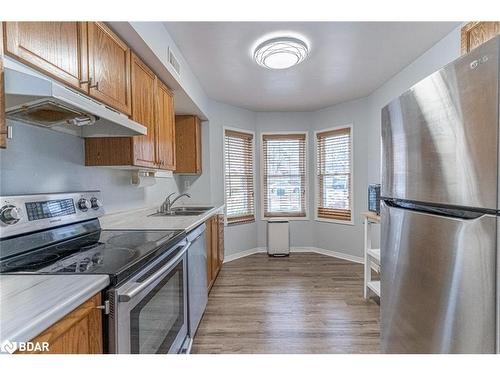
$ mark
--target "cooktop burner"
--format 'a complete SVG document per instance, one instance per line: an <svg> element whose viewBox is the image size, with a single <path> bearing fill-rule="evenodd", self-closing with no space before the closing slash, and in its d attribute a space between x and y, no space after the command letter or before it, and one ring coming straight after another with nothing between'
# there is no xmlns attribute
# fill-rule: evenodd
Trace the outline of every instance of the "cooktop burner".
<svg viewBox="0 0 500 375"><path fill-rule="evenodd" d="M156 257L173 253L185 236L185 232L181 230L101 230L99 219L104 213L102 197L98 190L89 191L0 196L0 273L35 274L108 274L112 284L116 285L145 266Z"/></svg>
<svg viewBox="0 0 500 375"><path fill-rule="evenodd" d="M108 274L112 278L112 282L117 283L124 278L139 269L141 265L168 250L170 246L184 237L184 232L168 230L162 231L141 231L98 230L84 235L0 260L0 273L35 273L40 274L81 273Z"/></svg>
<svg viewBox="0 0 500 375"><path fill-rule="evenodd" d="M51 253L47 252L47 253L34 254L33 256L27 257L22 257L15 259L6 262L5 267L8 269L24 268L25 269L36 269L53 262L60 258L60 255L56 253Z"/></svg>

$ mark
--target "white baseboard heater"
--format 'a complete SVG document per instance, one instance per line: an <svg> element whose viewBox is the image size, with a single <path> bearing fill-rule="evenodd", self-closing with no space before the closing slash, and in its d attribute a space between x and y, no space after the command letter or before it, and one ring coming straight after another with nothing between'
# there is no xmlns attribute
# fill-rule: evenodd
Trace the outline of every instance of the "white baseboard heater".
<svg viewBox="0 0 500 375"><path fill-rule="evenodd" d="M289 221L280 219L274 219L272 220L268 220L267 225L267 252L269 256L288 256L290 253L290 240L289 225Z"/></svg>

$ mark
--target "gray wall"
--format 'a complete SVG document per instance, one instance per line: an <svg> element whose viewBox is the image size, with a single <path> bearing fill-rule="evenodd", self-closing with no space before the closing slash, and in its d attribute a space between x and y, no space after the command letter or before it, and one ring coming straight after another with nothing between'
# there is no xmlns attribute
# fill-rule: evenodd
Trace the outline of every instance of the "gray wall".
<svg viewBox="0 0 500 375"><path fill-rule="evenodd" d="M226 228L226 253L231 254L265 245L265 222L260 219L260 180L259 176L260 158L259 133L266 131L309 131L309 175L310 183L309 200L310 220L292 222L291 227L292 246L313 246L359 256L362 252L362 230L360 212L366 210L366 188L368 183L380 181L380 109L392 99L426 76L460 55L460 28L457 28L408 66L367 97L313 112L257 113L214 101L208 99L209 122L205 122L202 129L203 145L203 172L201 176L179 176L167 179L159 179L156 185L146 188L135 188L130 183L130 172L106 168L84 167L84 140L76 137L17 123L8 122L14 129L14 139L8 141L8 148L0 151L0 194L14 194L76 190L101 189L107 212L158 205L168 192L189 191L193 197L188 203L215 204L224 202L223 181L223 128L227 126L256 132L256 199L257 219L256 223L238 225ZM313 202L314 165L313 134L314 130L350 123L354 124L354 226L313 221ZM190 185L189 189L184 188L187 180Z"/></svg>
<svg viewBox="0 0 500 375"><path fill-rule="evenodd" d="M210 124L209 128L210 136L210 142L209 146L210 152L210 173L206 177L210 180L210 184L212 193L211 198L212 202L217 203L224 203L224 181L223 158L224 148L223 144L224 134L224 127L230 127L250 131L255 131L255 119L256 115L254 112L221 103L214 101L210 101ZM225 228L225 253L228 255L257 247L257 241L258 235L256 223L234 225ZM202 186L206 186L205 182Z"/></svg>
<svg viewBox="0 0 500 375"><path fill-rule="evenodd" d="M306 221L292 221L291 226L291 247L312 246L358 256L362 256L363 240L363 228L360 213L367 210L367 184L380 182L380 112L382 107L423 78L460 56L460 27L457 28L367 97L340 104L314 112L255 113L255 128L257 135L256 153L258 169L260 166L260 150L259 133L265 131L309 131L309 182L310 186L309 201L310 219ZM354 218L354 226L313 221L314 155L313 142L314 130L353 123L354 173L354 200L353 204ZM230 254L249 249L254 245L253 241L239 242L246 229L241 229L255 224L247 224L236 227L226 227L226 253ZM260 176L257 168L257 189L256 193L257 223L257 247L264 247L266 239L265 221L260 220ZM220 118L224 117L230 106L219 112ZM212 191L222 191L219 186L212 185ZM379 233L375 231L375 246L379 239ZM236 119L227 117L227 125L232 126L230 122ZM214 172L212 179L222 179ZM215 163L222 167L222 161ZM222 177L222 169L218 172ZM236 111L233 106L232 112Z"/></svg>
<svg viewBox="0 0 500 375"><path fill-rule="evenodd" d="M258 247L266 247L266 225L267 221L261 220L262 216L261 205L261 183L260 176L261 160L260 156L261 148L261 133L268 132L277 132L284 131L291 132L298 131L296 132L308 131L308 143L307 148L309 180L308 202L309 220L296 220L290 222L290 234L291 246L297 247L312 246L314 239L313 226L310 219L313 212L311 209L313 188L311 190L312 185L311 174L313 170L312 147L312 139L309 131L311 126L311 112L262 112L257 114L256 121L257 140L256 144L257 166L257 188L256 195L257 213L258 235Z"/></svg>
<svg viewBox="0 0 500 375"><path fill-rule="evenodd" d="M365 196L367 183L366 172L367 167L366 152L368 138L367 99L365 98L316 112L268 112L254 113L214 102L211 107L210 134L210 172L211 188L214 193L213 201L217 202L224 199L223 192L223 143L223 127L225 126L254 131L256 135L255 164L255 180L256 184L255 199L257 219L255 223L226 226L226 254L229 255L253 248L266 246L266 221L262 220L260 168L261 134L265 132L295 131L308 133L308 207L309 219L290 221L291 247L318 247L360 256L362 249L362 224L359 213L366 209L366 199L358 199ZM314 131L344 124L353 124L354 164L354 181L355 191L354 212L354 225L347 225L314 221L314 191L315 169Z"/></svg>
<svg viewBox="0 0 500 375"><path fill-rule="evenodd" d="M130 184L131 173L127 171L105 168L84 166L84 140L78 137L15 122L8 121L8 125L13 125L13 139L8 140L8 148L0 151L0 194L4 195L38 193L90 190L100 189L107 213L159 204L168 192L178 191L174 178L165 178L159 179L156 185L145 188L137 188Z"/></svg>
<svg viewBox="0 0 500 375"><path fill-rule="evenodd" d="M370 141L369 136L368 98L363 98L315 112L313 116L313 129L318 130L342 125L353 124L353 225L319 222L314 222L314 229L315 247L344 253L357 256L362 256L363 242L363 224L360 213L367 210L367 186L369 182L367 170L367 149Z"/></svg>
<svg viewBox="0 0 500 375"><path fill-rule="evenodd" d="M416 83L430 74L456 59L460 56L460 30L461 26L459 26L419 57L393 77L386 82L369 96L369 121L370 142L368 149L368 160L369 164L368 173L368 177L370 181L375 182L380 181L380 161L381 153L380 151L381 109L393 99L397 97Z"/></svg>

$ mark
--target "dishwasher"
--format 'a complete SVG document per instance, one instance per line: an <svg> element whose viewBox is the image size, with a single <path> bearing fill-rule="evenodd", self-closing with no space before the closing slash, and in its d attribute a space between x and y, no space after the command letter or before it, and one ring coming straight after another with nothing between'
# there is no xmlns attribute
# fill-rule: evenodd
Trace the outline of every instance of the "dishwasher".
<svg viewBox="0 0 500 375"><path fill-rule="evenodd" d="M188 279L188 339L183 351L189 353L191 349L192 342L206 307L208 298L207 275L207 261L205 233L206 225L202 224L187 234L187 239L191 244L187 251Z"/></svg>

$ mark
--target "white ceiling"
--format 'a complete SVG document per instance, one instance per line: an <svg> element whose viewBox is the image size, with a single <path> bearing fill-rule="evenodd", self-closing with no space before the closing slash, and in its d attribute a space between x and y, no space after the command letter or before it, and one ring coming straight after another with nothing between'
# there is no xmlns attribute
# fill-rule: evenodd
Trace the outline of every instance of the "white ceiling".
<svg viewBox="0 0 500 375"><path fill-rule="evenodd" d="M460 24L456 22L165 22L166 27L209 97L215 100L256 111L305 111L314 110L368 95ZM252 54L254 47L264 38L278 35L301 36L310 44L310 56L302 63L289 69L273 71L260 67L253 61Z"/></svg>

